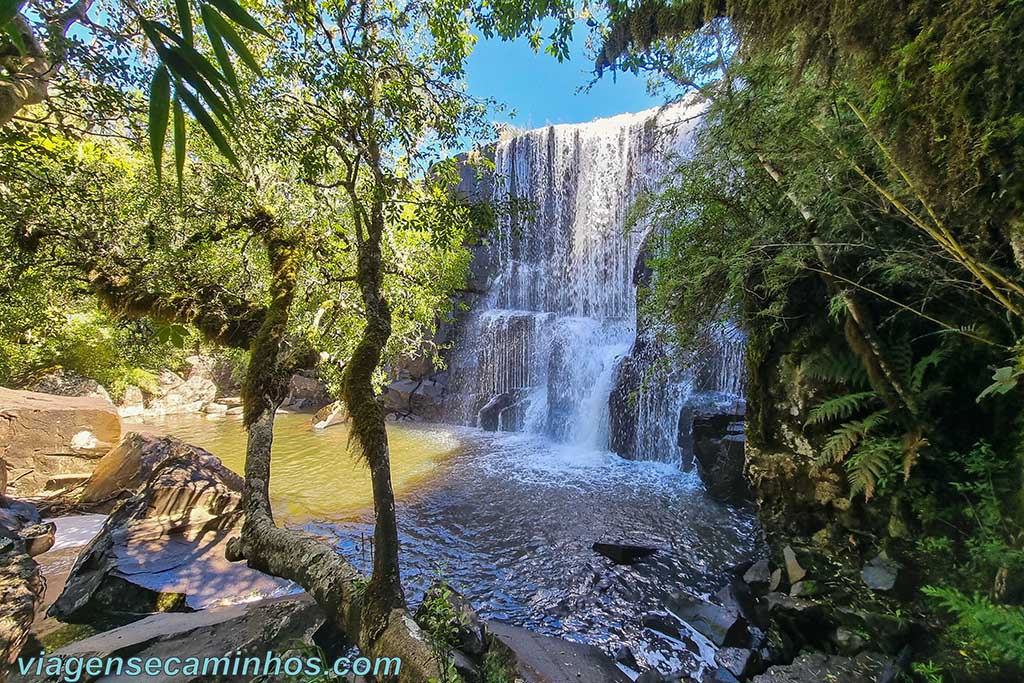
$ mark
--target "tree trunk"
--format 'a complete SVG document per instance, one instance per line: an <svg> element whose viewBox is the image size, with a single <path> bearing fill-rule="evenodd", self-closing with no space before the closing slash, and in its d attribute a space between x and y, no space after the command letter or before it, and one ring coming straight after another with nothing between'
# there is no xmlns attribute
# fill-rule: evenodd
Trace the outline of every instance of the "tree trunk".
<svg viewBox="0 0 1024 683"><path fill-rule="evenodd" d="M263 572L294 581L312 595L334 626L357 642L366 656L401 657L401 679L410 683L425 683L440 675L428 641L401 605L390 605L383 612L357 570L330 545L301 532L279 528L274 521L269 496L274 415L287 393L289 379L296 368L308 366L313 359L311 350L287 348L286 337L290 308L295 295L297 269L301 250L272 226L265 240L271 267L271 301L253 345L243 390L244 414L248 436L245 467L244 518L241 535L229 542L228 559L247 560L249 565ZM386 439L381 415L380 430L384 437L383 467L374 472L374 497L383 496L390 513L384 535L394 537L395 577L397 581L397 537L387 458ZM388 486L378 494L378 470L383 472ZM373 451L376 462L381 463L379 451Z"/></svg>
<svg viewBox="0 0 1024 683"><path fill-rule="evenodd" d="M404 608L405 602L400 578L399 549L395 504L391 478L389 449L383 409L377 400L373 379L392 329L391 311L383 292L382 240L385 222L382 202L376 197L372 200L366 238L358 244L357 279L365 309L366 324L361 337L346 367L343 384L343 398L350 412L353 436L371 471L375 518L373 572L367 591L367 601L363 629L371 636L384 625L383 619L395 608Z"/></svg>

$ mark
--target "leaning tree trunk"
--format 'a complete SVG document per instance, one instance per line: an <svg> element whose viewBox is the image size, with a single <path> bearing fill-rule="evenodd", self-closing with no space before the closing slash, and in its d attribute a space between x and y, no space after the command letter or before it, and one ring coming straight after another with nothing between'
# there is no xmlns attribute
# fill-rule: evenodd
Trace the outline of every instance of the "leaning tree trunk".
<svg viewBox="0 0 1024 683"><path fill-rule="evenodd" d="M312 595L333 625L353 639L368 656L401 657L401 679L410 683L426 683L440 674L428 642L399 602L381 611L382 604L365 585L358 571L330 545L304 533L278 527L273 518L269 496L274 415L287 393L289 379L296 368L308 367L316 360L309 348L289 349L286 338L290 308L296 292L296 277L301 251L294 240L288 239L269 217L264 216L266 245L271 267L270 304L253 345L243 390L244 416L248 436L245 467L244 520L240 537L229 542L228 555L231 560L247 560L249 565L266 573L294 581ZM395 535L393 497L388 496L386 504L391 512L385 534ZM385 434L383 470L390 491ZM377 499L379 473L374 473L374 494ZM371 452L380 463L380 451ZM376 438L377 433L371 430L365 433Z"/></svg>
<svg viewBox="0 0 1024 683"><path fill-rule="evenodd" d="M372 201L365 239L358 242L357 268L356 277L364 304L366 324L361 337L346 367L342 391L344 400L351 416L353 438L370 468L375 512L373 571L367 591L363 628L371 638L386 622L386 617L393 609L404 608L405 602L400 578L398 533L390 466L390 456L383 408L377 400L373 380L392 330L391 310L383 292L382 242L385 222L382 202L376 196Z"/></svg>

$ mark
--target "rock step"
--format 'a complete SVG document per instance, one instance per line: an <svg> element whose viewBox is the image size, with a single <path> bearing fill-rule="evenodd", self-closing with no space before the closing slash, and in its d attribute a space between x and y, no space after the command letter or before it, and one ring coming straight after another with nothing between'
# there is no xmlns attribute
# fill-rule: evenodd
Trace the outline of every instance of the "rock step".
<svg viewBox="0 0 1024 683"><path fill-rule="evenodd" d="M489 620L485 625L490 648L502 652L514 664L519 678L528 683L630 683L630 679L606 654L596 647L539 634L527 629Z"/></svg>

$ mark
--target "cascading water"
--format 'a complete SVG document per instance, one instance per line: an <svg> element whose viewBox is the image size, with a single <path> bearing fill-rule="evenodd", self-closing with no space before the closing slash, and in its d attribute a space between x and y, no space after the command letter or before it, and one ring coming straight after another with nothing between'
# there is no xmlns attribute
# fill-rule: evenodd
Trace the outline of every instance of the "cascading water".
<svg viewBox="0 0 1024 683"><path fill-rule="evenodd" d="M703 105L693 102L576 125L559 125L520 133L498 143L495 153L494 198L508 205L510 198L527 205L526 216L506 216L500 223L491 250L497 271L487 295L467 322L452 358L452 419L494 430L538 432L560 441L603 450L616 442L609 430L616 417L609 414L609 399L620 378L624 359L645 376L629 405L637 413L630 448L627 457L671 462L678 461L677 426L681 406L697 385L694 370L657 374L638 351L634 270L652 225L639 225L627 230L628 211L642 192L655 189L675 158L691 153ZM707 360L717 366L710 390L737 395L742 340L717 345Z"/></svg>

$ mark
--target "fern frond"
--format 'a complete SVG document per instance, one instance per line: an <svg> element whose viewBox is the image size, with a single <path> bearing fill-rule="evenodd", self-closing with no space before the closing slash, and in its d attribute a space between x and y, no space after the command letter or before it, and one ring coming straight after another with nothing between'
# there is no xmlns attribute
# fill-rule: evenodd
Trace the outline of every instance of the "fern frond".
<svg viewBox="0 0 1024 683"><path fill-rule="evenodd" d="M858 421L844 424L835 430L827 439L817 460L818 465L826 465L841 461L857 446L864 434L863 423Z"/></svg>
<svg viewBox="0 0 1024 683"><path fill-rule="evenodd" d="M850 418L873 399L877 398L877 394L873 390L842 395L825 401L820 404L810 411L806 425L812 425L828 423Z"/></svg>
<svg viewBox="0 0 1024 683"><path fill-rule="evenodd" d="M894 439L873 439L862 441L859 449L845 461L852 496L863 494L866 501L870 499L874 494L879 483L892 469L896 457L900 451L899 446Z"/></svg>
<svg viewBox="0 0 1024 683"><path fill-rule="evenodd" d="M801 361L800 370L801 374L808 379L845 385L857 389L868 386L867 374L860 360L850 352L833 353L824 351L809 355Z"/></svg>
<svg viewBox="0 0 1024 683"><path fill-rule="evenodd" d="M902 377L905 381L909 380L914 365L913 356L913 351L909 340L905 339L894 343L890 346L888 354L889 359L898 376Z"/></svg>
<svg viewBox="0 0 1024 683"><path fill-rule="evenodd" d="M925 376L929 368L939 366L944 361L948 354L947 348L940 346L923 357L915 363L911 377L911 389L915 392L920 392L923 388Z"/></svg>

